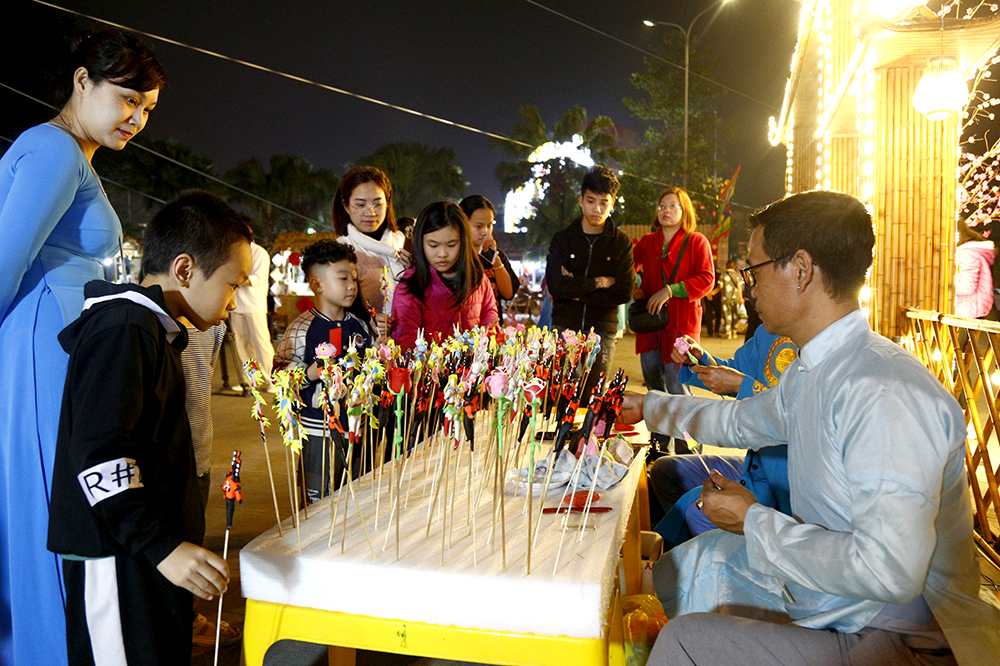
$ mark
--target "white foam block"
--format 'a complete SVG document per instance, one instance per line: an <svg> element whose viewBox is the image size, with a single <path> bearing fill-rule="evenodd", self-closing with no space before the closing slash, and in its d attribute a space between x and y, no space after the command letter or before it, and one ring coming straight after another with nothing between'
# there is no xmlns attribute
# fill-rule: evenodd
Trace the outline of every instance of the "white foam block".
<svg viewBox="0 0 1000 666"><path fill-rule="evenodd" d="M309 506L309 520L301 520L301 551L292 518L283 521L283 538L275 527L248 544L240 553L241 588L247 599L375 617L488 630L583 638L601 638L618 565L620 549L645 456L637 456L623 482L601 493L594 506L613 506L612 512L590 515L588 522L597 528L583 532L562 530L563 514L542 515L537 544L532 550L530 575L527 568L526 492L508 484L503 494L504 521L495 512L493 475L482 472L488 447L477 447L475 465L481 485L468 493L469 449L418 447L410 460L400 482L401 496L409 498L399 521L399 560L396 555L396 518L391 506L389 466L384 467L380 492L377 472L353 483L357 504L344 486L333 497L338 512L331 547L331 499ZM546 506L556 506L562 497L561 489L548 494ZM438 496L428 532L429 505L435 492ZM447 487L433 470L449 469ZM558 569L554 571L560 536L564 535ZM569 514L569 525L580 525L580 514ZM537 517L540 500L532 498L532 512ZM472 513L475 517L475 549L473 543ZM364 516L367 538L359 515Z"/></svg>

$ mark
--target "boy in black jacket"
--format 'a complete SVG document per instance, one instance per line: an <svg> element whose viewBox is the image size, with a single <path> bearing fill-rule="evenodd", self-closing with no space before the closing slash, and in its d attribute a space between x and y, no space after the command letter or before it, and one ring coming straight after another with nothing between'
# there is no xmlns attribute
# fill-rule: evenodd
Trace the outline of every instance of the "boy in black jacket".
<svg viewBox="0 0 1000 666"><path fill-rule="evenodd" d="M628 236L607 221L613 209L620 185L612 169L598 165L591 168L582 179L579 201L584 214L553 236L547 257L546 280L553 299L552 320L554 327L587 333L592 328L601 338L601 351L591 371L581 396L581 405L585 404L601 370L607 372L613 359L616 340L619 305L630 302L635 278L632 244Z"/></svg>
<svg viewBox="0 0 1000 666"><path fill-rule="evenodd" d="M247 279L251 264L249 228L228 205L206 192L190 192L164 207L146 228L141 286L93 281L86 285L84 313L58 336L70 356L53 473L48 549L62 555L66 589L67 640L70 665L190 663L193 594L208 600L225 591L229 573L225 560L199 546L205 526L187 418L181 352L187 343L186 322L203 331L225 319L233 308L236 289Z"/></svg>

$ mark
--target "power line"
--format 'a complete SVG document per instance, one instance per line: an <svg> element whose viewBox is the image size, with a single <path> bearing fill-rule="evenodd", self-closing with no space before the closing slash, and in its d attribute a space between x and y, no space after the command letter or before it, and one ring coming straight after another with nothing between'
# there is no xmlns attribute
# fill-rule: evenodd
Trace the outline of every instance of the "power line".
<svg viewBox="0 0 1000 666"><path fill-rule="evenodd" d="M161 204L167 204L164 200L158 198L142 191L133 188L106 177L99 177L102 182L106 182L128 191L132 192ZM0 134L0 140L6 141L8 143L13 144L14 140Z"/></svg>
<svg viewBox="0 0 1000 666"><path fill-rule="evenodd" d="M581 21L544 5L534 0L525 0L527 3L594 32L636 51L683 71L686 67L668 60L660 56ZM718 87L768 108L778 110L773 104L765 102L715 80L692 71L692 75Z"/></svg>
<svg viewBox="0 0 1000 666"><path fill-rule="evenodd" d="M423 118L533 149L535 146L498 134L428 114L378 99L349 91L244 60L232 57L175 40L129 27L40 0L31 0L38 4L82 17L177 46L190 49L203 54L218 58L295 81L319 87L323 89Z"/></svg>
<svg viewBox="0 0 1000 666"><path fill-rule="evenodd" d="M461 129L535 150L537 146L505 136L421 112L381 100L342 89L268 67L137 29L40 0L31 0L38 4L170 44L294 81L358 99ZM322 225L322 223L297 213L193 168L141 145L135 144L140 148L234 190L313 223ZM537 6L622 43L641 52L675 67L679 66L658 56L551 9L531 0L525 0ZM672 184L620 170L619 174L657 185L668 186ZM767 104L720 83L696 74L707 81L760 104ZM689 193L713 201L718 199L696 192Z"/></svg>
<svg viewBox="0 0 1000 666"><path fill-rule="evenodd" d="M199 175L204 178L220 184L228 188L311 223L326 227L322 222L313 219L243 189L182 162L134 141L130 141L128 145L133 145L137 148L145 151L161 159L165 160ZM0 86L58 112L57 107L1 82ZM166 203L157 199L161 203Z"/></svg>

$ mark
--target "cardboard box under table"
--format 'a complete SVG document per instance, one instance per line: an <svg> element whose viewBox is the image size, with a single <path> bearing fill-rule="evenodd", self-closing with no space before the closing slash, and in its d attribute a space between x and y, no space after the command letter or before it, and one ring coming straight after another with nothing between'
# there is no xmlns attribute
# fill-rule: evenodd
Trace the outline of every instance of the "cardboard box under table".
<svg viewBox="0 0 1000 666"><path fill-rule="evenodd" d="M609 512L589 515L587 530L562 531L560 514L542 514L537 544L531 551L531 573L527 571L526 491L508 483L502 504L504 519L493 519L493 483L482 483L483 491L468 494L468 450L428 452L419 446L399 482L400 496L409 497L398 524L398 561L396 516L390 498L391 475L384 469L380 494L377 473L354 483L357 505L345 486L337 494L337 522L330 547L331 508L329 498L309 507L309 518L301 522L301 549L291 518L283 522L284 537L274 528L249 543L240 553L241 586L247 600L244 636L245 664L258 666L272 643L286 638L331 646L331 664L352 664L357 649L495 664L582 665L624 664L617 571L624 542L626 586L637 592L640 578L637 489L645 494L644 450L640 450L623 480L609 491L600 491L595 506L612 507ZM444 467L439 456L461 455L449 488L437 487L438 500L428 533L428 509L434 485L434 470ZM561 489L549 492L545 506L555 506L563 495ZM479 496L474 524L468 517L474 496ZM532 496L532 513L538 515L540 497ZM582 517L571 513L568 524L580 526ZM348 497L346 534L344 523L345 493ZM490 463L478 458L477 470Z"/></svg>

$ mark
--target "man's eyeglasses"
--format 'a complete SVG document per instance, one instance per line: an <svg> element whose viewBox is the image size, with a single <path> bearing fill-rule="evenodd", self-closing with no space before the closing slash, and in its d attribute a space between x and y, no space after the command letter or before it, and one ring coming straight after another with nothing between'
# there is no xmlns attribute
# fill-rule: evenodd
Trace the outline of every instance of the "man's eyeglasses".
<svg viewBox="0 0 1000 666"><path fill-rule="evenodd" d="M773 259L750 266L745 267L740 270L740 275L744 282L749 288L753 288L756 285L755 270L776 262L791 258L794 255L785 255L785 256Z"/></svg>
<svg viewBox="0 0 1000 666"><path fill-rule="evenodd" d="M377 202L373 203L363 202L350 203L350 208L356 212L360 213L370 209L379 214L386 206L384 202Z"/></svg>

